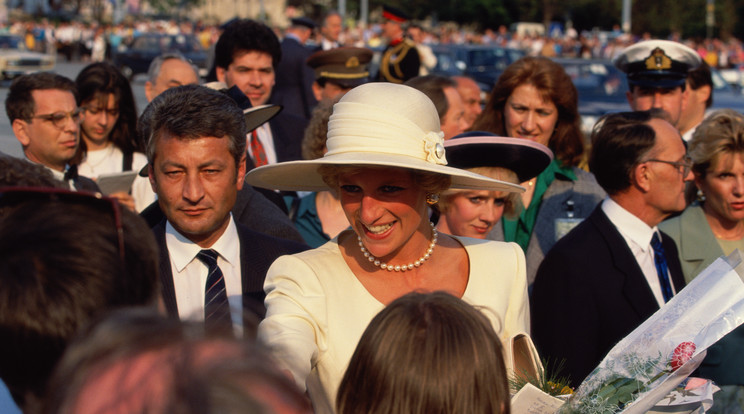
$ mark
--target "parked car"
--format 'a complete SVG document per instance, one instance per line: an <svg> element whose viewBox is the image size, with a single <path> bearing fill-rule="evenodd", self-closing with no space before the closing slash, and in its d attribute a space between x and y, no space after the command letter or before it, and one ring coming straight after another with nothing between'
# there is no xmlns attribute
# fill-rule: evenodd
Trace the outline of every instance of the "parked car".
<svg viewBox="0 0 744 414"><path fill-rule="evenodd" d="M206 76L208 70L207 66L207 53L194 35L174 35L149 33L137 36L128 44L123 44L119 46L113 55L113 63L130 80L138 74L146 73L151 62L161 54L177 52L182 54L198 68L200 77Z"/></svg>
<svg viewBox="0 0 744 414"><path fill-rule="evenodd" d="M3 80L12 79L18 76L39 71L52 71L55 67L56 61L55 56L31 51L27 50L22 37L16 35L6 34L0 34L0 74Z"/></svg>
<svg viewBox="0 0 744 414"><path fill-rule="evenodd" d="M490 92L498 78L508 65L525 55L524 51L517 49L505 48L496 46L447 44L432 46L432 50L437 58L437 64L431 73L445 76L462 75L471 77L476 81L484 92Z"/></svg>

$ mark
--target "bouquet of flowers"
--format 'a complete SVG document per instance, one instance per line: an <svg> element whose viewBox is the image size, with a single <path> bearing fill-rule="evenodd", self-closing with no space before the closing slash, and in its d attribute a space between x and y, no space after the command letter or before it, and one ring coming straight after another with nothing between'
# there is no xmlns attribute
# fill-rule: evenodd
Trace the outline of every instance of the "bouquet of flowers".
<svg viewBox="0 0 744 414"><path fill-rule="evenodd" d="M644 413L648 411L687 378L702 361L707 348L735 328L744 322L744 282L734 269L741 261L736 251L728 258L720 258L706 269L670 301L612 349L601 363L584 381L576 391L560 409L559 413L603 414L618 413Z"/></svg>

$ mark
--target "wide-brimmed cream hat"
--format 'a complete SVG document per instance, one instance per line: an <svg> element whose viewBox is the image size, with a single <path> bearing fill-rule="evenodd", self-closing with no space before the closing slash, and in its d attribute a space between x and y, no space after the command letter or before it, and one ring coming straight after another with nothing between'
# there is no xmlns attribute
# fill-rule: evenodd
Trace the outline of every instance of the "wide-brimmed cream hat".
<svg viewBox="0 0 744 414"><path fill-rule="evenodd" d="M251 170L246 177L246 182L254 186L281 190L320 191L329 189L318 172L319 167L325 165L345 165L363 167L395 167L435 173L451 176L452 188L514 192L523 192L524 188L518 185L490 178L463 170L447 166L443 136L437 111L430 99L420 91L404 85L388 83L371 83L352 88L334 107L329 122L326 154L318 160L293 161L267 165Z"/></svg>

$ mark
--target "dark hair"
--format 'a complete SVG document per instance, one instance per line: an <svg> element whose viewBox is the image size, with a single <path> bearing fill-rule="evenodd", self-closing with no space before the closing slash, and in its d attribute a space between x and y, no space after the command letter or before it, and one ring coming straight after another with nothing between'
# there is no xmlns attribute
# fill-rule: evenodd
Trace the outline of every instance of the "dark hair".
<svg viewBox="0 0 744 414"><path fill-rule="evenodd" d="M65 189L69 189L69 184L56 179L52 174L49 169L39 164L33 163L26 160L8 156L0 156L0 187L12 186L31 187L49 187Z"/></svg>
<svg viewBox="0 0 744 414"><path fill-rule="evenodd" d="M696 90L703 86L711 86L711 91L707 100L706 101L706 108L710 108L713 103L713 84L710 66L703 60L698 67L692 70L688 71L687 80L692 90Z"/></svg>
<svg viewBox="0 0 744 414"><path fill-rule="evenodd" d="M98 62L86 66L78 75L75 81L79 94L77 99L78 107L91 101L96 101L105 108L108 103L108 94L113 95L119 112L119 116L108 138L111 142L125 154L130 154L134 152L143 152L143 146L138 142L136 134L137 114L136 105L130 84L126 77L115 67L111 64L106 62ZM77 152L71 163L78 164L82 161L87 151L87 146L84 139L81 139Z"/></svg>
<svg viewBox="0 0 744 414"><path fill-rule="evenodd" d="M361 337L340 385L336 402L338 414L361 413L410 414L437 413L466 414L484 413L509 414L509 390L502 346L496 333L486 317L476 309L452 295L442 291L431 293L410 293L395 300L382 310L370 323Z"/></svg>
<svg viewBox="0 0 744 414"><path fill-rule="evenodd" d="M584 141L580 125L580 117L578 111L578 93L570 77L566 73L561 65L547 58L541 57L524 57L509 65L499 78L483 111L476 119L471 129L491 132L502 136L506 135L504 112L506 102L517 87L524 85L531 85L535 87L546 101L552 102L558 110L558 118L553 135L548 142L548 146L565 166L577 166L581 160L584 150Z"/></svg>
<svg viewBox="0 0 744 414"><path fill-rule="evenodd" d="M424 76L418 76L410 79L404 83L404 84L420 91L426 95L434 104L441 121L443 119L449 108L449 104L446 96L444 92L445 88L450 87L456 89L457 85L455 81L449 78L437 75L428 75Z"/></svg>
<svg viewBox="0 0 744 414"><path fill-rule="evenodd" d="M281 59L281 49L279 41L276 35L269 27L262 23L252 20L244 19L230 23L218 40L215 46L215 66L227 69L229 65L233 62L235 55L242 52L255 51L266 53L272 57L272 64L275 71Z"/></svg>
<svg viewBox="0 0 744 414"><path fill-rule="evenodd" d="M242 110L238 107L234 100L222 93L200 85L186 85L169 89L160 94L150 103L141 116L137 126L137 132L140 140L146 143L146 155L150 164L154 163L156 144L159 138L165 133L184 139L194 139L204 137L226 137L229 141L229 151L233 156L237 166L246 153L246 126Z"/></svg>
<svg viewBox="0 0 744 414"><path fill-rule="evenodd" d="M656 140L655 130L648 123L653 119L666 119L665 113L659 109L653 109L648 111L624 112L605 115L596 123L592 133L592 147L589 159L589 168L602 188L611 196L631 186L631 171L653 147Z"/></svg>
<svg viewBox="0 0 744 414"><path fill-rule="evenodd" d="M81 327L97 316L114 308L135 305L154 305L158 292L158 254L154 237L142 218L124 208L119 209L123 233L124 262L122 260L113 206L100 199L93 203L68 201L42 196L36 196L13 204L4 210L0 223L0 338L0 376L8 386L14 399L25 410L38 404L50 374L68 343ZM2 197L11 197L12 193L6 193Z"/></svg>
<svg viewBox="0 0 744 414"><path fill-rule="evenodd" d="M63 76L48 72L41 72L27 75L23 75L15 79L10 86L9 90L5 103L6 113L11 123L16 119L20 119L29 122L35 114L36 107L32 92L36 90L60 90L72 92L77 101L77 90L74 82Z"/></svg>
<svg viewBox="0 0 744 414"><path fill-rule="evenodd" d="M221 413L228 414L273 412L266 396L267 392L280 396L281 400L297 411L310 412L310 403L298 389L293 381L277 369L267 350L251 341L241 341L223 331L206 331L202 322L182 322L142 310L130 309L115 313L96 325L72 344L61 361L50 383L49 392L43 413L73 413L86 388L106 377L120 379L121 386L108 392L104 403L111 412L119 412L124 409L129 412L197 414ZM147 357L152 367L148 370L140 370L133 367Z"/></svg>

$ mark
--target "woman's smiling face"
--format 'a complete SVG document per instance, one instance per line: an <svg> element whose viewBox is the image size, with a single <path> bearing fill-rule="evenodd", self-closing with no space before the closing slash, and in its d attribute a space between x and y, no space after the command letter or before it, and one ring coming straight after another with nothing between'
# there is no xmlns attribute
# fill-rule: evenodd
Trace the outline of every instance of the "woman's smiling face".
<svg viewBox="0 0 744 414"><path fill-rule="evenodd" d="M382 260L387 261L396 258L396 261L411 262L419 258L422 254L421 245L426 246L429 242L429 238L425 191L417 185L412 172L398 168L364 168L357 171L340 175L338 180L340 200L344 211L353 229L369 252Z"/></svg>

